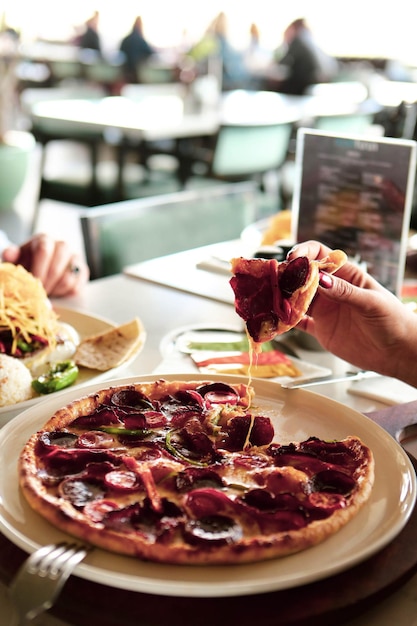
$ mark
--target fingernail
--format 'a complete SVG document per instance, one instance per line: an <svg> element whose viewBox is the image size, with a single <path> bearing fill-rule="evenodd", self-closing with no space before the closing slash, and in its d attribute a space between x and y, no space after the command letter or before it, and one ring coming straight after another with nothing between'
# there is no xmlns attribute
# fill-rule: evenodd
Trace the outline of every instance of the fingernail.
<svg viewBox="0 0 417 626"><path fill-rule="evenodd" d="M319 283L321 287L328 289L332 287L333 283L333 281L332 276L326 273L320 272L319 275Z"/></svg>
<svg viewBox="0 0 417 626"><path fill-rule="evenodd" d="M286 257L287 255L287 259L292 253L296 251L296 250L299 246L299 244L294 244L296 245L292 246L290 250L288 250Z"/></svg>

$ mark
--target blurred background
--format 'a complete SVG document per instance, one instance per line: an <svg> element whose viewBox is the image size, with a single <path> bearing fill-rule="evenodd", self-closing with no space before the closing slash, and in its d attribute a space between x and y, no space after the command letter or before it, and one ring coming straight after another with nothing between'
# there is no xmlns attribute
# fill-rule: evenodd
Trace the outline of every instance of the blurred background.
<svg viewBox="0 0 417 626"><path fill-rule="evenodd" d="M18 242L35 231L46 230L57 236L76 234L75 245L82 250L79 216L84 208L198 188L202 197L213 184L253 180L257 186L256 220L267 218L285 210L290 212L297 171L295 152L297 131L301 127L411 140L417 137L417 52L413 4L406 0L383 4L376 0L351 0L343 4L327 0L294 0L288 3L259 0L251 4L236 0L214 0L204 3L189 0L138 2L131 0L73 0L65 3L54 0L2 0L0 7L0 147L5 149L12 130L13 149L16 156L16 131L28 131L26 156L19 175L24 187L0 164L0 227ZM289 35L289 29L302 17L308 27ZM417 196L413 200L411 227L417 228ZM13 180L16 187L6 194L6 184Z"/></svg>
<svg viewBox="0 0 417 626"><path fill-rule="evenodd" d="M202 3L191 0L178 0L174 3L158 0L138 3L131 0L121 0L114 2L107 0L60 2L53 0L38 0L29 3L25 0L2 0L4 19L8 25L19 30L24 40L46 39L51 40L70 40L77 34L77 30L95 10L100 11L100 29L104 46L108 52L117 49L121 39L131 27L132 21L136 15L142 15L147 37L157 47L175 47L199 39L209 23L219 11L225 11L229 19L229 37L237 47L244 48L248 43L250 24L256 21L264 47L274 49L279 45L285 26L295 18L305 17L324 49L334 56L365 56L397 59L411 66L417 65L417 48L414 44L415 22L413 15L413 4L405 0L398 0L394 3L382 3L376 0L352 0L346 3L339 3L328 0L296 0L288 3L268 0L258 0L254 3L243 3L238 0L212 0L208 3Z"/></svg>

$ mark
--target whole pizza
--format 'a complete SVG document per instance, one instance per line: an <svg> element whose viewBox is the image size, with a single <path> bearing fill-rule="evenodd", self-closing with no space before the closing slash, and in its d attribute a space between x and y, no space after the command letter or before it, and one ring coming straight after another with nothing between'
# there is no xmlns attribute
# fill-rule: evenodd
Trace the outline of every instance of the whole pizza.
<svg viewBox="0 0 417 626"><path fill-rule="evenodd" d="M275 440L272 420L254 403L254 390L249 385L214 381L171 381L161 380L109 387L81 398L58 410L26 444L19 459L20 484L24 495L32 508L58 528L89 543L114 552L157 562L179 564L231 564L260 561L301 551L321 542L336 532L351 520L370 496L374 477L373 452L355 436L338 441L325 441L312 436L304 441L281 444Z"/></svg>

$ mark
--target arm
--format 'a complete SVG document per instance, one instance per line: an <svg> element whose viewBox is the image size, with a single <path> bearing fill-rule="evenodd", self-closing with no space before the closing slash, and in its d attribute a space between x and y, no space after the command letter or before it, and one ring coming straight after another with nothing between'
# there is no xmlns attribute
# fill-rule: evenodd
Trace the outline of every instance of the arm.
<svg viewBox="0 0 417 626"><path fill-rule="evenodd" d="M71 250L65 241L56 241L45 234L37 234L20 247L12 244L5 248L2 255L2 260L16 264L20 264L41 280L48 295L54 297L68 296L79 292L89 278L89 271L88 267L82 258Z"/></svg>
<svg viewBox="0 0 417 626"><path fill-rule="evenodd" d="M326 349L343 359L361 368L376 371L384 375L395 377L417 387L417 315L411 311L394 295L354 264L348 262L334 275L322 274L317 294L306 316L298 327L316 337ZM289 254L289 258L307 256L311 259L320 259L328 253L329 249L314 240L297 245Z"/></svg>

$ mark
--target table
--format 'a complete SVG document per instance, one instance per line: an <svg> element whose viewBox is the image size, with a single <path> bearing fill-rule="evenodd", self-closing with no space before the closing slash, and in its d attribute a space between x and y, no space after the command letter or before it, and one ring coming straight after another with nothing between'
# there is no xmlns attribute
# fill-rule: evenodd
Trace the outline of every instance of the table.
<svg viewBox="0 0 417 626"><path fill-rule="evenodd" d="M147 339L144 349L126 371L125 375L148 374L156 369L160 370L161 360L159 349L161 338L176 328L192 324L235 324L237 319L233 307L229 304L137 278L130 277L126 275L119 275L90 282L82 294L75 297L60 299L59 305L80 309L91 314L101 315L119 323L125 322L135 315L140 317L147 331ZM346 623L350 626L390 626L394 623L398 626L410 626L417 601L417 576L405 583L401 588L359 617ZM24 557L15 547L0 536L0 578L3 582L0 588L0 614L7 619L7 608L4 592L4 583L9 581L12 573L10 568L15 569ZM344 402L361 411L373 411L384 407L381 403L348 394L346 384L336 386L327 384L319 388L321 393ZM337 366L337 359L327 353L314 353L321 362L333 366ZM58 622L46 615L41 622L46 626L74 626L66 622ZM81 625L94 623L93 616L86 616ZM118 626L117 617L114 624ZM414 547L410 542L410 550Z"/></svg>
<svg viewBox="0 0 417 626"><path fill-rule="evenodd" d="M119 131L127 138L145 141L154 141L162 139L173 139L214 134L222 123L233 124L255 124L270 123L274 121L300 123L321 115L342 115L365 110L376 111L374 102L355 103L344 100L331 100L317 96L295 96L271 92L236 90L223 94L218 106L190 103L187 96L161 95L156 89L154 95L150 89L147 96L138 100L122 96L113 96L95 99L67 99L36 102L32 107L31 116L33 123L46 131L50 128L55 131L58 127L61 133L84 130L92 132Z"/></svg>
<svg viewBox="0 0 417 626"><path fill-rule="evenodd" d="M58 185L51 184L44 174L45 160L48 143L55 140L72 140L86 145L89 152L91 175L89 182L85 186L83 197L88 206L94 205L109 201L109 196L114 201L126 199L123 178L128 153L132 152L144 162L150 154L167 152L181 161L182 145L184 141L214 135L220 125L217 110L197 111L185 109L185 103L180 96L155 94L137 101L126 97L90 98L68 98L38 101L31 106L30 113L33 134L43 147L43 158L41 162L39 198L50 197L57 199L68 199L68 190L62 191ZM110 151L117 168L117 179L113 189L103 191L99 181L98 171L99 151L104 143L112 147ZM37 203L33 223L36 223L39 207ZM163 141L164 145L155 146L155 142ZM80 202L75 194L75 201Z"/></svg>
<svg viewBox="0 0 417 626"><path fill-rule="evenodd" d="M67 99L38 102L32 106L31 117L34 125L45 133L49 131L70 137L72 133L78 133L82 131L98 133L119 133L127 138L143 141L156 141L162 139L173 139L214 134L218 128L219 118L216 111L202 111L192 112L184 111L184 104L180 97L172 96L150 96L142 101L137 102L121 96L112 96L98 99Z"/></svg>

